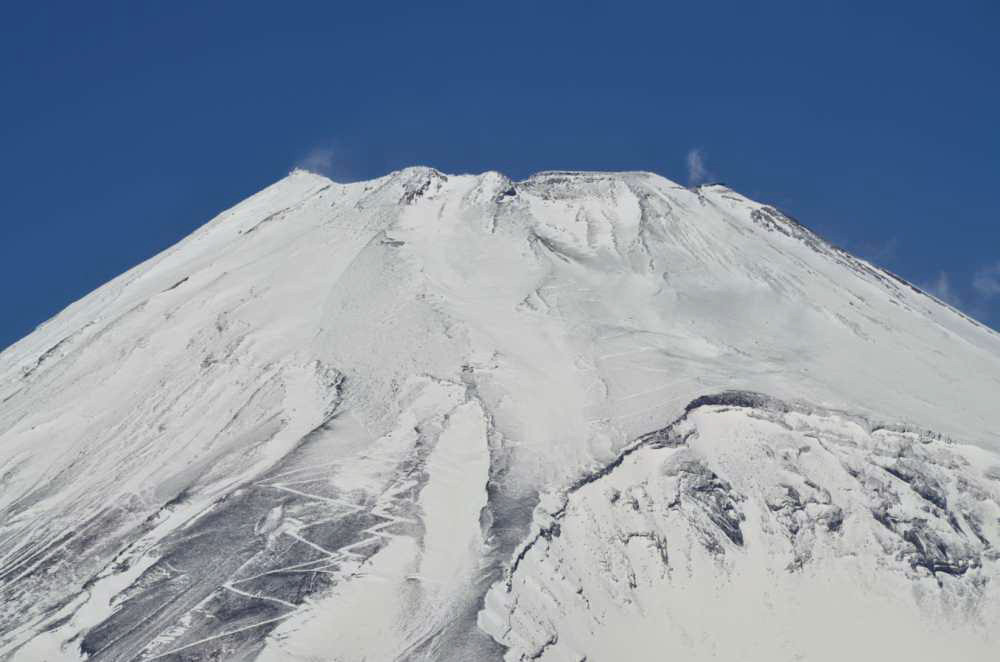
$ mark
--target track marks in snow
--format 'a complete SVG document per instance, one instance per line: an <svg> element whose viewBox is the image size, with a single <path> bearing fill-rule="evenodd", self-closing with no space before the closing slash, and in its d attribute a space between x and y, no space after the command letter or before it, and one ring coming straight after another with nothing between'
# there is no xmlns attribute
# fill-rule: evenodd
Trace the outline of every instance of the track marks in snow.
<svg viewBox="0 0 1000 662"><path fill-rule="evenodd" d="M361 510L362 507L347 501L330 497L323 496L305 492L289 487L285 484L277 483L262 483L260 485L276 489L308 499L330 503L346 507L352 510ZM322 480L323 479L313 479L311 482Z"/></svg>
<svg viewBox="0 0 1000 662"><path fill-rule="evenodd" d="M299 605L278 598L260 594L249 593L236 588L232 583L225 583L223 588L244 597L248 598L272 601L292 609L297 609Z"/></svg>
<svg viewBox="0 0 1000 662"><path fill-rule="evenodd" d="M158 659L216 640L266 625L279 622L285 620L292 615L288 614L276 618L268 619L249 625L198 640L170 650L144 658L147 660L153 660Z"/></svg>

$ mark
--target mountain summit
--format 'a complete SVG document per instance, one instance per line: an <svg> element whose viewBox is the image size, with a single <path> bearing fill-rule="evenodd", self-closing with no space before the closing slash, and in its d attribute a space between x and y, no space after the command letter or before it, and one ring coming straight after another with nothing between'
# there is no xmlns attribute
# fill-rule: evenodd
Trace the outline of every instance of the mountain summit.
<svg viewBox="0 0 1000 662"><path fill-rule="evenodd" d="M420 167L345 185L299 170L215 218L183 241L91 293L0 354L0 658L14 660L692 660L995 659L1000 637L1000 336L893 275L832 246L778 210L717 185L688 189L651 173L544 172L517 183L497 172L454 176Z"/></svg>

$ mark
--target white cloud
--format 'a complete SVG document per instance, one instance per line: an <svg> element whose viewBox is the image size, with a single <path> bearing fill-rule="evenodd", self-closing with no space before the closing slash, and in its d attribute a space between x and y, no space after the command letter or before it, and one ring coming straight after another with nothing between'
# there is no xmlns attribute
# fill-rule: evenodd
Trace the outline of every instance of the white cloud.
<svg viewBox="0 0 1000 662"><path fill-rule="evenodd" d="M703 151L699 148L692 148L687 154L686 159L688 180L689 186L696 186L706 181L710 176L706 163L706 157Z"/></svg>
<svg viewBox="0 0 1000 662"><path fill-rule="evenodd" d="M982 296L988 299L1000 294L1000 260L991 266L984 267L978 270L974 276L972 284L975 290Z"/></svg>

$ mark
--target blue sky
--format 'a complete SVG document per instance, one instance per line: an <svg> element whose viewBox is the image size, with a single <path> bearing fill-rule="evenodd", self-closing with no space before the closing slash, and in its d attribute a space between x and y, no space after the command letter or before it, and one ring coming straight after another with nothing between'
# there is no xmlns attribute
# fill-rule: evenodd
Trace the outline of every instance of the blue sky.
<svg viewBox="0 0 1000 662"><path fill-rule="evenodd" d="M836 243L950 300L1000 329L1000 82L1000 4L993 2L830 2L593 3L577 2L440 3L68 2L5 4L0 22L0 182L0 288L4 299L0 348L90 290L176 241L220 211L305 163L324 170L336 180L370 178L407 165L428 164L450 173L497 169L517 178L545 169L647 169L685 183L694 170L759 200L773 203Z"/></svg>

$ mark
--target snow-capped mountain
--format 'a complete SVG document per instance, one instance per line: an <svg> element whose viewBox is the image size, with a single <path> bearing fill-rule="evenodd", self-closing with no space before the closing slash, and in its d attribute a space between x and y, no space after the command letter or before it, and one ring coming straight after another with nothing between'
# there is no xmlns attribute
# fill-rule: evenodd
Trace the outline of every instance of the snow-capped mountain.
<svg viewBox="0 0 1000 662"><path fill-rule="evenodd" d="M0 354L0 658L14 660L753 660L996 659L1000 628L1000 336L887 272L829 245L778 210L716 185L689 190L651 173L546 172L516 183L495 172L448 177L430 168L409 168L372 181L342 185L300 170L215 218L186 239L85 297Z"/></svg>

